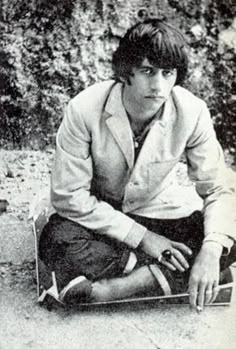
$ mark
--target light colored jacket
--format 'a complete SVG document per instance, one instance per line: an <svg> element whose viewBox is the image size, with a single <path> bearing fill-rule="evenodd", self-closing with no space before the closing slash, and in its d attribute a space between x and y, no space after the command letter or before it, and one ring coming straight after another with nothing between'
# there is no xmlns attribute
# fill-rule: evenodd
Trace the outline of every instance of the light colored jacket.
<svg viewBox="0 0 236 349"><path fill-rule="evenodd" d="M186 217L196 210L202 208L202 202L197 195L189 195L190 187L179 186L176 180L176 165L185 153L190 178L196 182L196 190L203 200L205 223L205 234L217 233L235 236L235 217L232 218L230 207L234 206L232 193L225 183L225 164L222 150L216 138L209 112L204 102L185 89L178 86L174 87L170 97L165 103L163 114L150 129L137 160L134 165L134 148L130 124L122 102L122 84L111 80L90 86L70 101L58 133L54 167L52 172L51 199L53 206L59 214L97 232L117 239L135 248L141 240L146 230L143 226L137 223L124 213L129 213L154 218L175 218ZM122 212L116 210L108 203L111 199L122 203Z"/></svg>

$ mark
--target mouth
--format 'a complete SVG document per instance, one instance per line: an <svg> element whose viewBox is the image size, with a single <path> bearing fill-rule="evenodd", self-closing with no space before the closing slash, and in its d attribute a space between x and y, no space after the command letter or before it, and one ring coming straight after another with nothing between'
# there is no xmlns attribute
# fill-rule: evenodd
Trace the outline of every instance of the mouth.
<svg viewBox="0 0 236 349"><path fill-rule="evenodd" d="M163 96L153 95L149 95L145 97L145 98L149 99L160 100L164 100L164 97Z"/></svg>

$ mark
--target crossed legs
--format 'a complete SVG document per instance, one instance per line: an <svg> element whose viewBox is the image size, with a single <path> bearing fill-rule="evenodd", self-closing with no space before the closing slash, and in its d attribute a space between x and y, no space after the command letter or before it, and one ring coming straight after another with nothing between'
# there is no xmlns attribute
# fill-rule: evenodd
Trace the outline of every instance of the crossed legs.
<svg viewBox="0 0 236 349"><path fill-rule="evenodd" d="M45 264L49 271L54 271L56 275L58 288L60 293L70 283L81 275L85 277L82 283L80 277L78 283L72 283L72 287L68 290L66 299L68 303L74 304L83 301L105 301L126 298L139 295L158 295L183 292L187 290L189 273L172 272L139 250L132 251L124 244L94 233L73 222L54 214L44 229L40 238L39 249L40 258ZM188 262L191 266L200 248L203 237L203 219L200 212L195 212L189 217L176 220L156 220L135 216L131 217L151 230L163 235L170 239L185 243L192 249L193 255ZM221 263L223 268L229 266L225 257ZM136 261L131 260L135 253Z"/></svg>

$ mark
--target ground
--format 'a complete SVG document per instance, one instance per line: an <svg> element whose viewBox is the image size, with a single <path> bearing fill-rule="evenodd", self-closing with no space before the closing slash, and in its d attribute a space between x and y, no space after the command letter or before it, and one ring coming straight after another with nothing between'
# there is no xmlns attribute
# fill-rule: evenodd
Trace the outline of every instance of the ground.
<svg viewBox="0 0 236 349"><path fill-rule="evenodd" d="M164 305L152 304L118 308L96 309L88 311L67 310L59 309L50 312L36 304L36 291L33 283L34 273L32 269L4 267L5 276L1 280L1 308L0 349L19 349L36 348L44 349L53 348L62 349L66 348L75 349L139 349L143 348L148 349L235 349L236 337L235 329L236 323L236 294L230 307L214 307L208 308L200 315L185 306Z"/></svg>
<svg viewBox="0 0 236 349"><path fill-rule="evenodd" d="M185 305L166 305L157 303L128 306L90 309L85 311L58 309L51 311L37 305L34 262L34 244L31 223L28 219L30 203L35 200L36 192L42 194L48 190L53 151L50 149L44 152L34 151L0 151L0 212L1 239L0 254L0 316L1 320L0 335L0 349L20 349L31 348L35 349L64 348L94 349L98 348L109 349L115 348L120 349L132 348L159 349L231 349L235 348L236 338L236 295L234 291L231 307L209 307L200 315ZM186 168L182 163L178 170L178 177L182 185L191 185L186 178ZM235 275L236 268L232 268ZM6 205L6 212L3 212Z"/></svg>

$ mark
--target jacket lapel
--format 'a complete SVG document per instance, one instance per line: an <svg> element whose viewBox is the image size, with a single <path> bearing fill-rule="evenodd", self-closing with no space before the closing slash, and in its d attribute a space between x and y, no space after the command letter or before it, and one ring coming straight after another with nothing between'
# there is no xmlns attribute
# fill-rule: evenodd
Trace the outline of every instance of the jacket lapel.
<svg viewBox="0 0 236 349"><path fill-rule="evenodd" d="M133 144L132 133L129 121L126 113L122 103L122 84L116 84L112 90L106 105L105 110L109 115L106 121L108 127L110 131L115 139L123 154L125 158L130 169L134 168L133 167L134 161L134 149Z"/></svg>
<svg viewBox="0 0 236 349"><path fill-rule="evenodd" d="M106 104L105 111L108 115L106 122L109 129L120 148L125 158L130 169L133 169L134 165L134 149L132 132L128 118L122 102L122 84L117 83L114 87L111 92ZM135 165L136 170L140 165L144 166L150 162L155 161L161 161L171 149L165 149L168 136L169 138L168 132L172 127L172 125L176 118L176 111L171 95L167 101L166 101L162 115L151 128L145 140Z"/></svg>

